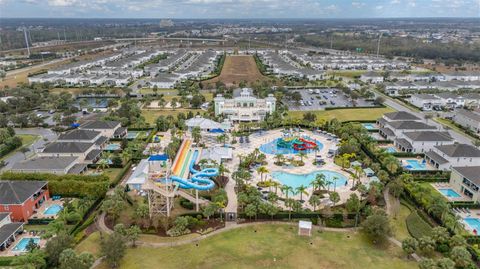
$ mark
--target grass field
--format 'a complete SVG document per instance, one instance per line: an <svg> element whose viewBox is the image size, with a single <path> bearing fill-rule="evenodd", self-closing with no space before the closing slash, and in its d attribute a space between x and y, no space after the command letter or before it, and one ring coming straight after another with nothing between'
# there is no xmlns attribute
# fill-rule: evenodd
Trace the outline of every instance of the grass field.
<svg viewBox="0 0 480 269"><path fill-rule="evenodd" d="M354 78L360 76L369 71L363 70L343 70L337 71L328 71L327 74L328 75L342 76L343 77Z"/></svg>
<svg viewBox="0 0 480 269"><path fill-rule="evenodd" d="M253 56L226 56L226 58L220 75L212 79L204 81L204 84L214 83L218 81L224 82L228 86L234 85L238 85L240 82L245 81L248 83L266 79L266 77L261 74L257 67Z"/></svg>
<svg viewBox="0 0 480 269"><path fill-rule="evenodd" d="M323 120L327 121L331 120L335 118L341 121L369 120L375 120L381 117L385 113L395 111L387 106L386 108L370 108L348 109L325 110L319 111L312 111L317 117L317 121L321 121ZM304 114L307 111L289 111L288 114L294 118L302 119Z"/></svg>
<svg viewBox="0 0 480 269"><path fill-rule="evenodd" d="M155 123L157 118L161 115L165 116L172 115L176 118L176 115L180 113L184 113L186 114L190 111L195 114L198 112L202 113L204 111L200 109L174 109L176 110L168 109L164 109L162 110L142 110L142 114L145 118L146 122L153 126Z"/></svg>
<svg viewBox="0 0 480 269"><path fill-rule="evenodd" d="M109 177L111 183L112 182L113 182L120 173L121 173L122 169L123 168L108 168L103 171L103 173Z"/></svg>
<svg viewBox="0 0 480 269"><path fill-rule="evenodd" d="M445 125L454 130L463 134L464 134L469 137L473 140L479 140L478 138L474 137L469 134L468 134L462 129L454 124L454 122L450 120L442 118L434 118L433 120L441 124Z"/></svg>
<svg viewBox="0 0 480 269"><path fill-rule="evenodd" d="M40 138L40 137L35 135L21 134L16 135L21 138L22 142L22 146L4 156L0 158L0 161L5 159L19 151L21 148L28 147L33 144L36 140ZM28 155L30 153L26 153L28 157Z"/></svg>
<svg viewBox="0 0 480 269"><path fill-rule="evenodd" d="M406 238L410 237L410 234L408 230L406 221L407 217L411 214L411 210L406 206L400 203L400 207L395 218L392 219L392 224L394 228L395 232L395 238L400 241L404 240Z"/></svg>
<svg viewBox="0 0 480 269"><path fill-rule="evenodd" d="M155 248L139 247L127 250L126 255L122 261L120 268L157 268L160 264L162 268L333 268L337 269L350 268L361 268L378 269L383 268L398 269L417 268L416 263L407 260L401 249L390 245L374 246L360 233L325 232L321 233L315 232L312 237L298 237L296 227L287 225L259 225L252 227L237 229L217 235L194 244L165 248ZM99 268L108 268L103 263ZM86 248L85 244L80 248Z"/></svg>

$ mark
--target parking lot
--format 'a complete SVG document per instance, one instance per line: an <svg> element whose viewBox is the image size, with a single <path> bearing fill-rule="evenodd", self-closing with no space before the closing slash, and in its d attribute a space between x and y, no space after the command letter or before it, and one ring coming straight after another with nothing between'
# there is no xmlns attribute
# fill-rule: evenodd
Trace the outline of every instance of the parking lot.
<svg viewBox="0 0 480 269"><path fill-rule="evenodd" d="M335 88L329 88L325 89L313 89L297 90L302 96L302 100L298 103L291 100L286 100L289 110L296 111L302 111L323 110L328 107L354 107L349 95L342 92L342 91ZM374 106L373 101L367 101L364 99L360 98L356 100L356 106Z"/></svg>

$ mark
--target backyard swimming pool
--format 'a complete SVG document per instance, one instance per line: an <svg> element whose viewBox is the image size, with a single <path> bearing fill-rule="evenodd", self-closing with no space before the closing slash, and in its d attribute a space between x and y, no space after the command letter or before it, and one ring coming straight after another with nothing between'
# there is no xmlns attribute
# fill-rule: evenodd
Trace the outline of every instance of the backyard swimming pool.
<svg viewBox="0 0 480 269"><path fill-rule="evenodd" d="M448 198L459 198L462 196L459 194L454 190L450 188L444 188L442 189L438 189L438 191Z"/></svg>
<svg viewBox="0 0 480 269"><path fill-rule="evenodd" d="M427 170L426 164L423 160L421 161L414 159L410 159L412 160L406 160L406 164L407 163L404 167L409 170Z"/></svg>
<svg viewBox="0 0 480 269"><path fill-rule="evenodd" d="M294 174L280 171L276 171L271 173L272 178L280 182L281 184L289 186L295 189L296 188L302 185L306 187L310 187L310 183L315 179L317 174L324 174L326 182L331 181L329 185L330 189L346 186L345 185L347 182L347 178L343 175L337 172L328 170L319 170L306 174Z"/></svg>
<svg viewBox="0 0 480 269"><path fill-rule="evenodd" d="M114 143L106 145L105 150L110 151L116 151L121 149L121 145L119 144Z"/></svg>
<svg viewBox="0 0 480 269"><path fill-rule="evenodd" d="M394 146L390 146L385 148L387 150L385 151L389 153L393 153L397 152L397 150Z"/></svg>
<svg viewBox="0 0 480 269"><path fill-rule="evenodd" d="M126 139L134 139L138 136L140 132L134 131L128 131L126 137Z"/></svg>
<svg viewBox="0 0 480 269"><path fill-rule="evenodd" d="M31 239L37 245L39 245L40 239L41 238L35 237L24 237L24 239L23 237L12 250L12 251L16 251L23 252L27 251L26 248Z"/></svg>
<svg viewBox="0 0 480 269"><path fill-rule="evenodd" d="M370 130L374 130L378 129L374 123L362 123L362 125L365 129Z"/></svg>
<svg viewBox="0 0 480 269"><path fill-rule="evenodd" d="M466 224L467 222L467 224L472 230L476 230L478 233L480 230L480 219L476 218L470 218L468 217L463 219Z"/></svg>
<svg viewBox="0 0 480 269"><path fill-rule="evenodd" d="M309 153L314 151L310 149L304 150L296 150L293 148L289 148L279 147L277 146L277 142L283 138L278 138L268 143L264 144L262 144L259 148L261 152L268 154L276 155L277 154L296 154L300 152L302 152ZM317 144L318 148L319 151L323 148L323 144L320 141L316 140L306 137L308 140L312 140L313 141Z"/></svg>
<svg viewBox="0 0 480 269"><path fill-rule="evenodd" d="M44 215L57 215L63 208L62 206L55 204L49 207L44 211Z"/></svg>

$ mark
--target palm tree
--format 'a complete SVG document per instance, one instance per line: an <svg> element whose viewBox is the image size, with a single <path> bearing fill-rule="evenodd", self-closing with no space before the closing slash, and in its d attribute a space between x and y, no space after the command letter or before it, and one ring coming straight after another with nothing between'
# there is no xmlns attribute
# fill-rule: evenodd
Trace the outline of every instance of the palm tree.
<svg viewBox="0 0 480 269"><path fill-rule="evenodd" d="M108 159L103 158L101 159L97 162L97 170L98 168L101 172L102 171L106 169L110 166L109 165Z"/></svg>
<svg viewBox="0 0 480 269"><path fill-rule="evenodd" d="M275 187L275 194L279 193L278 192L278 186L279 188L281 184L279 182L270 180L271 182L271 186L274 187Z"/></svg>
<svg viewBox="0 0 480 269"><path fill-rule="evenodd" d="M276 162L280 164L281 162L282 164L282 162L284 158L285 157L281 154L276 154L275 156Z"/></svg>
<svg viewBox="0 0 480 269"><path fill-rule="evenodd" d="M363 170L360 165L355 165L353 168L355 172L355 175L352 187L355 185L355 179L358 180L359 180L363 172Z"/></svg>
<svg viewBox="0 0 480 269"><path fill-rule="evenodd" d="M290 194L288 193L293 191L293 188L287 185L283 185L281 186L281 190L285 195L286 199L288 199L289 195Z"/></svg>
<svg viewBox="0 0 480 269"><path fill-rule="evenodd" d="M333 202L333 206L335 206L338 201L340 201L340 197L338 193L337 192L333 192L329 194L329 199Z"/></svg>
<svg viewBox="0 0 480 269"><path fill-rule="evenodd" d="M312 195L309 200L309 202L313 207L313 211L316 211L316 205L317 207L320 203L320 198L316 195Z"/></svg>
<svg viewBox="0 0 480 269"><path fill-rule="evenodd" d="M315 179L314 181L316 185L317 185L319 189L324 189L327 185L326 180L326 176L324 174L320 173L321 174L317 174Z"/></svg>
<svg viewBox="0 0 480 269"><path fill-rule="evenodd" d="M307 189L304 185L300 185L300 186L296 188L297 192L300 193L300 200L303 200L303 194L307 195L309 193L305 190Z"/></svg>
<svg viewBox="0 0 480 269"><path fill-rule="evenodd" d="M301 162L303 162L303 159L307 157L307 154L304 152L299 152L297 155L300 159Z"/></svg>
<svg viewBox="0 0 480 269"><path fill-rule="evenodd" d="M199 143L202 137L201 135L201 131L199 127L194 127L191 132L192 133L192 137L195 143Z"/></svg>
<svg viewBox="0 0 480 269"><path fill-rule="evenodd" d="M261 177L261 181L263 182L263 176L265 173L269 173L269 170L264 166L261 166L256 170L258 174L259 173Z"/></svg>

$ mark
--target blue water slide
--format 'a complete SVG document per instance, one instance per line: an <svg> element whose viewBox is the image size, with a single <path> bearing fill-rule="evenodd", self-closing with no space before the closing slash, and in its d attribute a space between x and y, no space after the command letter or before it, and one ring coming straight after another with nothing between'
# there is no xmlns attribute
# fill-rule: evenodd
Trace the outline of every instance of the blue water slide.
<svg viewBox="0 0 480 269"><path fill-rule="evenodd" d="M215 183L209 178L213 177L218 176L219 172L217 168L206 168L200 171L199 171L194 168L195 162L199 154L198 150L195 150L189 167L190 171L192 174L191 180L187 179L181 178L177 176L171 176L171 180L179 183L179 187L183 189L188 189L205 190L209 190L215 187Z"/></svg>

